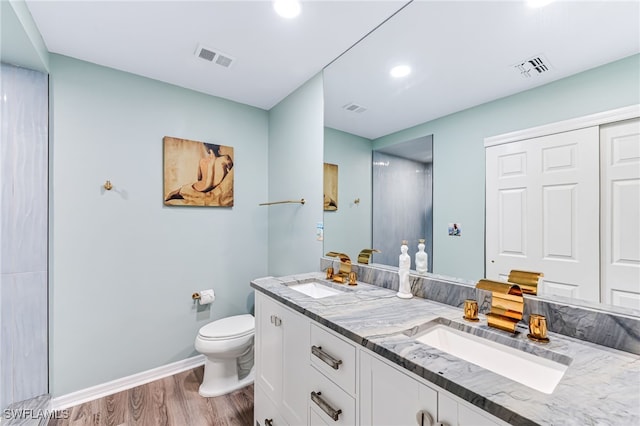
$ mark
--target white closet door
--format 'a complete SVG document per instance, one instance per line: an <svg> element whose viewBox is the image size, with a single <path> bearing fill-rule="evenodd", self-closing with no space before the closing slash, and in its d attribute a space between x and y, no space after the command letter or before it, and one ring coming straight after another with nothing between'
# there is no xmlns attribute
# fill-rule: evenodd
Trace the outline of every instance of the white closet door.
<svg viewBox="0 0 640 426"><path fill-rule="evenodd" d="M599 279L599 127L581 129L486 148L486 278L506 280L511 269L531 270L544 273L544 285L539 290L540 294L555 295L596 301L600 300Z"/></svg>
<svg viewBox="0 0 640 426"><path fill-rule="evenodd" d="M601 173L602 195L602 299L604 303L640 309L640 118L616 123L601 127Z"/></svg>

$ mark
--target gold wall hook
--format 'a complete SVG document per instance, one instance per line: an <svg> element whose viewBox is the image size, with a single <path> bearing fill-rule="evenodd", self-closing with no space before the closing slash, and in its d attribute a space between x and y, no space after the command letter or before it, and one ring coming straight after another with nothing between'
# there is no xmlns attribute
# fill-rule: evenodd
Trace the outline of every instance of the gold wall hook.
<svg viewBox="0 0 640 426"><path fill-rule="evenodd" d="M103 186L105 190L111 190L113 187L112 182L111 184L110 180L106 180L105 184Z"/></svg>
<svg viewBox="0 0 640 426"><path fill-rule="evenodd" d="M360 198L356 198L354 201L354 204L358 205L360 202Z"/></svg>

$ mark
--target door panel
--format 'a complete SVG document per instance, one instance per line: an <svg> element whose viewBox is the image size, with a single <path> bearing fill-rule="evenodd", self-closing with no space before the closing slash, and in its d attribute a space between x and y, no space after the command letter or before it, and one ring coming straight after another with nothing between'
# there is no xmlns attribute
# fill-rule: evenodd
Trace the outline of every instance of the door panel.
<svg viewBox="0 0 640 426"><path fill-rule="evenodd" d="M601 185L603 189L601 205L602 227L602 302L621 306L640 309L640 119L633 119L601 127Z"/></svg>
<svg viewBox="0 0 640 426"><path fill-rule="evenodd" d="M492 279L499 279L508 276L510 270L517 269L544 272L545 279L539 294L559 295L599 301L599 234L598 127L582 129L490 147L486 151L486 277Z"/></svg>

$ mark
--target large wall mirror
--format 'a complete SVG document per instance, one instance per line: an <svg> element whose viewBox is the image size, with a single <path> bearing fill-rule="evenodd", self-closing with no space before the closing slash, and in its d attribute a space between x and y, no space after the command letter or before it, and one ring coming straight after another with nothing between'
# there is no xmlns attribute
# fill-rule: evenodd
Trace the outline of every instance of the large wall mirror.
<svg viewBox="0 0 640 426"><path fill-rule="evenodd" d="M502 2L458 2L414 1L398 4L398 11L324 70L325 104L325 162L338 165L338 210L324 213L324 251L345 251L353 260L362 248L380 248L374 234L377 210L374 156L425 137L432 143L430 167L433 193L428 209L433 213L429 231L403 231L385 236L391 248L373 256L373 263L397 266L400 241L424 237L432 244L429 271L437 274L473 280L485 277L485 138L638 103L637 84L639 69L639 4L632 2L554 2L543 8L531 8L526 1ZM404 77L391 77L390 70L397 65L409 65L412 71ZM398 214L391 212L381 219L390 229L400 221ZM447 231L452 223L460 224L461 234L452 236ZM407 183L403 180L384 191L397 193ZM586 304L584 300L560 299L569 303ZM413 209L407 204L397 203L399 209ZM640 315L640 311L626 309L632 315ZM619 309L599 304L604 309Z"/></svg>

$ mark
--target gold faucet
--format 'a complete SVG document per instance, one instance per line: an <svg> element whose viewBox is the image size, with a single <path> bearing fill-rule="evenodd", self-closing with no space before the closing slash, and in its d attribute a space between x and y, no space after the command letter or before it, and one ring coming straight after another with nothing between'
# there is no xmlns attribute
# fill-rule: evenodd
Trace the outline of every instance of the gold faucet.
<svg viewBox="0 0 640 426"><path fill-rule="evenodd" d="M332 278L334 282L342 283L343 284L347 282L351 285L357 285L357 278L356 273L352 271L352 264L349 256L343 253L333 252L329 252L324 255L330 257L337 257L339 260L339 270L333 270Z"/></svg>
<svg viewBox="0 0 640 426"><path fill-rule="evenodd" d="M519 285L523 293L528 294L537 295L539 281L541 277L544 277L544 274L540 272L534 272L518 270L511 270L507 281Z"/></svg>
<svg viewBox="0 0 640 426"><path fill-rule="evenodd" d="M482 279L477 283L476 288L490 291L492 292L491 309L490 313L486 314L487 318L487 322L489 326L513 333L515 333L517 323L523 318L524 304L523 292L517 284Z"/></svg>
<svg viewBox="0 0 640 426"><path fill-rule="evenodd" d="M357 262L361 264L368 264L372 253L379 253L382 251L375 249L362 249L359 254Z"/></svg>

